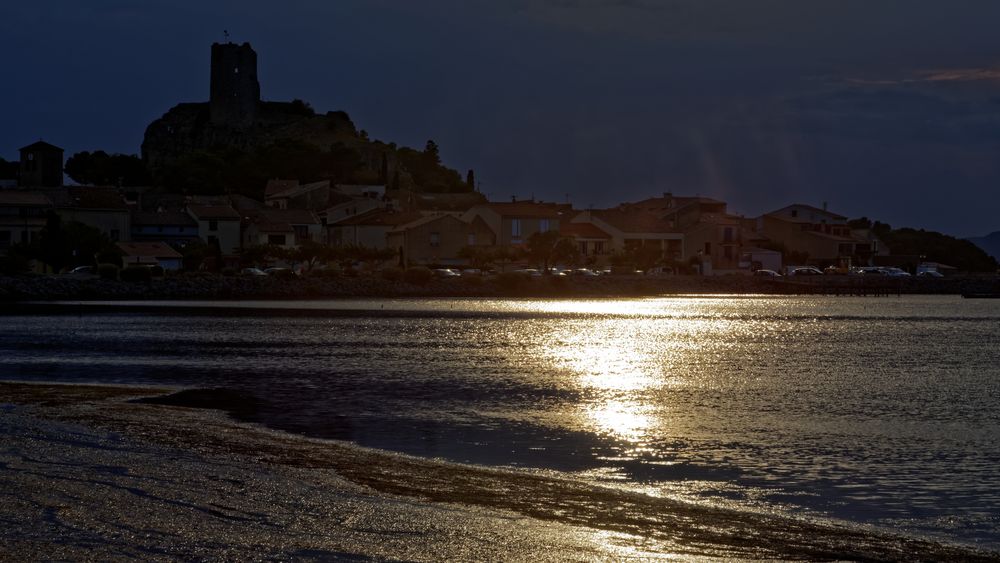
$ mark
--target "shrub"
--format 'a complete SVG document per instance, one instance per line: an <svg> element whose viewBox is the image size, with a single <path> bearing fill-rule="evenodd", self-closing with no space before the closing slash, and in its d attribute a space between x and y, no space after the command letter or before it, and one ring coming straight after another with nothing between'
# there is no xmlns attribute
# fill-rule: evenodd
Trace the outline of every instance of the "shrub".
<svg viewBox="0 0 1000 563"><path fill-rule="evenodd" d="M237 275L237 270L234 268L230 267L226 267L221 270L221 274L224 276L228 277L232 277Z"/></svg>
<svg viewBox="0 0 1000 563"><path fill-rule="evenodd" d="M162 266L158 265L154 265L149 268L152 276L155 277L161 278L165 276L165 270Z"/></svg>
<svg viewBox="0 0 1000 563"><path fill-rule="evenodd" d="M120 269L116 264L103 263L98 265L97 271L99 278L107 280L118 280Z"/></svg>
<svg viewBox="0 0 1000 563"><path fill-rule="evenodd" d="M7 256L0 257L0 274L5 275L15 275L25 273L30 270L30 261L26 258L18 254L12 253Z"/></svg>
<svg viewBox="0 0 1000 563"><path fill-rule="evenodd" d="M408 268L403 275L406 282L415 285L425 285L433 279L434 275L432 271L427 267L419 267Z"/></svg>
<svg viewBox="0 0 1000 563"><path fill-rule="evenodd" d="M403 277L404 273L402 269L395 267L389 267L381 270L381 275L383 279L394 282L400 281Z"/></svg>
<svg viewBox="0 0 1000 563"><path fill-rule="evenodd" d="M136 283L143 282L150 282L152 278L151 268L144 266L131 266L125 268L120 271L120 277L121 281Z"/></svg>

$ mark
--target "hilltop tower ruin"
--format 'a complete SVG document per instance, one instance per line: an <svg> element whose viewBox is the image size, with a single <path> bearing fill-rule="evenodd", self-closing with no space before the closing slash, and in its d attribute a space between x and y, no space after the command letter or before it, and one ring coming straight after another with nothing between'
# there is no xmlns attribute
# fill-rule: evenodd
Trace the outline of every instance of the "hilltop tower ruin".
<svg viewBox="0 0 1000 563"><path fill-rule="evenodd" d="M212 123L237 129L244 129L252 125L257 116L260 99L260 87L257 75L257 55L248 42L241 45L232 43L213 43L211 49L210 116Z"/></svg>

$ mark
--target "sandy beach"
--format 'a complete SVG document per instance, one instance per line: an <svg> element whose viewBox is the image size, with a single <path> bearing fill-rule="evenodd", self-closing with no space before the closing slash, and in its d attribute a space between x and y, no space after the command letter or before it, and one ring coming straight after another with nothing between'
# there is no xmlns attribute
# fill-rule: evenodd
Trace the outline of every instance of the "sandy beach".
<svg viewBox="0 0 1000 563"><path fill-rule="evenodd" d="M133 402L136 397L163 396L168 390L134 387L2 383L0 487L2 491L0 549L4 560L152 559L157 560L508 560L512 561L645 559L666 557L766 559L947 560L998 560L998 556L955 546L820 523L699 506L563 479L556 475L496 470L398 455L337 442L308 439L235 422L219 411Z"/></svg>

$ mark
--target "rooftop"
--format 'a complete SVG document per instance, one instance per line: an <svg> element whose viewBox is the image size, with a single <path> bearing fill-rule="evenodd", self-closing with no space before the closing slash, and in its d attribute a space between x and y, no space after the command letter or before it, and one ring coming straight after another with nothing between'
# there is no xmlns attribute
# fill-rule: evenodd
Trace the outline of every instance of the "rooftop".
<svg viewBox="0 0 1000 563"><path fill-rule="evenodd" d="M240 214L234 210L231 206L209 205L190 205L188 208L189 212L199 219L204 220L216 219L237 220L241 218Z"/></svg>

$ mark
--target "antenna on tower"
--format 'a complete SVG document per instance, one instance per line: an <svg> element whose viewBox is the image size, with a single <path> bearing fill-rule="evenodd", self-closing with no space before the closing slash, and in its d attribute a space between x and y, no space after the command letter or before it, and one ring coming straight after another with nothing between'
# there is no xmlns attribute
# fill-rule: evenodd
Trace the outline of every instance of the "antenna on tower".
<svg viewBox="0 0 1000 563"><path fill-rule="evenodd" d="M223 30L224 38L226 42L227 43L228 43L230 39L230 35L228 31L229 30Z"/></svg>

